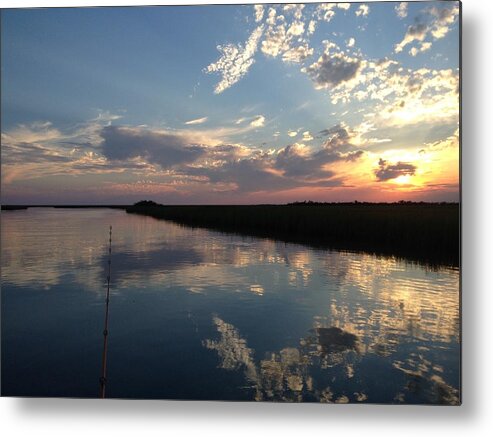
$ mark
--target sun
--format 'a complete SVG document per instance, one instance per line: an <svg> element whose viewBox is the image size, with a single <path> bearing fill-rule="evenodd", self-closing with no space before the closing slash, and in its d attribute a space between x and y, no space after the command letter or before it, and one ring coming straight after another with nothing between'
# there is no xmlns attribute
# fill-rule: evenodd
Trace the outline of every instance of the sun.
<svg viewBox="0 0 493 437"><path fill-rule="evenodd" d="M401 175L396 178L392 180L392 182L398 185L406 185L411 183L411 181L412 175L406 174L408 175Z"/></svg>

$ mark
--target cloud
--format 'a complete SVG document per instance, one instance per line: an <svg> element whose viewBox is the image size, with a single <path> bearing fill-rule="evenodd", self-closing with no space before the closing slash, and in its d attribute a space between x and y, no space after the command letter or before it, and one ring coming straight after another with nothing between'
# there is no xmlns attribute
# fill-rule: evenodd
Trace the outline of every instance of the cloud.
<svg viewBox="0 0 493 437"><path fill-rule="evenodd" d="M356 16L367 16L369 13L370 9L368 5L366 4L361 4L355 12Z"/></svg>
<svg viewBox="0 0 493 437"><path fill-rule="evenodd" d="M303 34L305 30L305 26L304 22L298 21L296 21L291 24L286 32L290 35L297 36L299 36Z"/></svg>
<svg viewBox="0 0 493 437"><path fill-rule="evenodd" d="M346 44L347 44L347 47L353 47L355 43L355 39L353 37L349 38L349 39Z"/></svg>
<svg viewBox="0 0 493 437"><path fill-rule="evenodd" d="M99 134L102 128L118 117L105 112L100 114L95 118L62 131L54 127L51 122L36 122L29 124L21 124L1 134L2 150L2 181L6 184L11 184L18 180L38 179L47 176L81 174L82 168L91 170L91 166L104 164L105 160L98 152L101 141ZM121 171L121 167L115 167L109 164L105 170L109 172Z"/></svg>
<svg viewBox="0 0 493 437"><path fill-rule="evenodd" d="M306 43L296 47L291 48L284 52L281 59L285 62L299 63L303 61L309 57L313 55L313 48L310 48Z"/></svg>
<svg viewBox="0 0 493 437"><path fill-rule="evenodd" d="M45 164L54 163L61 163L73 161L73 156L72 158L68 152L64 153L53 148L45 147L35 143L17 143L15 146L3 143L2 146L2 163L4 164L19 165L27 163L47 163Z"/></svg>
<svg viewBox="0 0 493 437"><path fill-rule="evenodd" d="M337 7L344 10L349 10L351 5L350 3L337 3Z"/></svg>
<svg viewBox="0 0 493 437"><path fill-rule="evenodd" d="M455 122L458 116L458 97L459 71L450 69L436 70L426 68L412 69L404 67L397 62L389 59L373 60L361 59L358 71L351 79L324 86L329 92L331 102L335 104L341 102L345 103L355 100L367 102L372 104L372 110L365 112L364 117L372 119L374 123L383 126L399 126L415 124L421 122L427 123L438 122L448 123ZM316 74L318 70L311 71L312 79L319 79L322 83L316 84L316 88L323 88L323 81ZM422 49L427 49L426 42Z"/></svg>
<svg viewBox="0 0 493 437"><path fill-rule="evenodd" d="M289 43L292 38L292 35L288 35L286 29L285 23L281 23L277 25L270 25L266 32L265 37L261 44L261 52L268 56L275 57L290 49Z"/></svg>
<svg viewBox="0 0 493 437"><path fill-rule="evenodd" d="M357 75L362 65L361 60L350 56L339 50L335 44L331 43L327 43L324 52L315 63L304 69L302 71L306 72L315 83L316 88L326 88L330 89L336 87L343 82L348 81Z"/></svg>
<svg viewBox="0 0 493 437"><path fill-rule="evenodd" d="M366 114L365 117L371 117L377 124L391 126L400 126L420 123L454 123L458 121L459 107L459 99L458 90L459 78L458 71L450 70L434 70L422 68L418 70L409 70L401 69L391 74L381 72L379 89L374 91L371 97L381 101L374 106L374 115Z"/></svg>
<svg viewBox="0 0 493 437"><path fill-rule="evenodd" d="M459 147L459 129L457 128L452 135L444 139L437 140L437 141L425 144L429 150L434 151L441 151L447 149L455 149ZM425 152L427 150L422 150Z"/></svg>
<svg viewBox="0 0 493 437"><path fill-rule="evenodd" d="M21 124L1 134L2 150L2 162L35 163L54 161L53 162L70 161L76 159L82 149L88 153L93 153L100 141L99 132L102 126L107 125L110 121L115 119L107 113L85 123L77 125L69 131L62 131L54 127L51 122L34 122L30 124Z"/></svg>
<svg viewBox="0 0 493 437"><path fill-rule="evenodd" d="M450 29L450 27L455 21L459 13L459 9L458 4L450 8L444 8L432 7L428 10L430 14L435 17L435 21L431 24L431 32L434 38L437 39L443 38L447 34Z"/></svg>
<svg viewBox="0 0 493 437"><path fill-rule="evenodd" d="M320 156L316 156L308 152L306 146L295 143L295 144L286 146L286 147L278 152L275 162L275 168L282 170L284 176L288 177L301 178L318 179L331 178L334 174L332 171L323 169L323 165L329 162L325 159L319 160Z"/></svg>
<svg viewBox="0 0 493 437"><path fill-rule="evenodd" d="M308 23L308 28L307 33L308 35L312 35L315 31L316 30L316 26L317 22L314 20L310 20L309 25Z"/></svg>
<svg viewBox="0 0 493 437"><path fill-rule="evenodd" d="M427 14L426 21L422 21L422 18L418 17L416 23L408 27L407 31L402 41L394 46L395 53L399 53L409 44L415 41L423 41L430 33L435 40L443 38L449 31L451 26L457 19L459 12L459 7L456 5L449 7L431 7L426 10Z"/></svg>
<svg viewBox="0 0 493 437"><path fill-rule="evenodd" d="M220 165L211 167L204 166L200 167L195 166L184 170L187 174L203 176L212 184L226 184L230 186L232 191L245 193L288 190L303 187L324 187L341 186L342 182L332 170L324 168L325 164L348 159L345 155L321 151L317 153L300 153L298 147L304 147L297 145L290 145L273 154L256 151L249 156L242 159L228 160Z"/></svg>
<svg viewBox="0 0 493 437"><path fill-rule="evenodd" d="M63 136L59 130L53 127L52 122L35 122L29 125L21 124L11 130L6 134L2 133L2 142L7 141L10 143L25 143L51 141L61 139Z"/></svg>
<svg viewBox="0 0 493 437"><path fill-rule="evenodd" d="M250 126L255 127L260 127L264 126L265 122L265 117L262 115L258 115L250 122Z"/></svg>
<svg viewBox="0 0 493 437"><path fill-rule="evenodd" d="M429 30L429 26L424 23L418 23L408 27L407 31L403 39L400 43L395 45L394 49L395 53L400 53L406 45L411 43L416 40L419 41L423 41L425 38Z"/></svg>
<svg viewBox="0 0 493 437"><path fill-rule="evenodd" d="M264 5L260 4L256 4L258 5L254 5L255 19L255 20L257 23L261 21L263 19L264 13Z"/></svg>
<svg viewBox="0 0 493 437"><path fill-rule="evenodd" d="M208 117L203 117L201 118L195 119L188 121L183 124L187 125L192 125L201 124L207 121Z"/></svg>
<svg viewBox="0 0 493 437"><path fill-rule="evenodd" d="M216 85L214 92L218 95L239 81L242 77L246 75L248 71L254 62L253 58L257 50L258 44L263 33L263 25L259 25L251 34L244 46L240 44L232 44L220 45L216 48L221 52L221 56L218 61L209 65L204 71L207 73L219 73L223 79Z"/></svg>
<svg viewBox="0 0 493 437"><path fill-rule="evenodd" d="M408 9L408 2L402 2L395 6L395 10L397 15L400 19L407 17L408 12L407 7Z"/></svg>
<svg viewBox="0 0 493 437"><path fill-rule="evenodd" d="M414 57L415 56L420 53L424 52L430 49L432 45L432 43L430 42L424 42L422 43L421 43L419 48L415 47L412 47L409 52L410 55Z"/></svg>
<svg viewBox="0 0 493 437"><path fill-rule="evenodd" d="M302 12L305 7L305 4L301 4L297 3L299 4L287 4L283 6L283 10L289 13L292 13L293 17L297 20L301 20L302 16Z"/></svg>
<svg viewBox="0 0 493 437"><path fill-rule="evenodd" d="M319 149L313 149L301 144L295 143L276 150L264 151L257 149L242 148L236 145L226 145L207 148L206 155L192 164L183 166L178 170L184 175L207 178L208 183L228 187L229 191L249 193L264 191L286 190L304 187L330 187L343 185L343 181L337 177L334 169L330 168L331 164L342 162L353 162L363 156L364 152L356 148L352 143L353 134L345 125L337 125L325 130L324 143ZM310 135L307 130L302 136L306 137Z"/></svg>
<svg viewBox="0 0 493 437"><path fill-rule="evenodd" d="M379 167L374 172L376 176L378 181L385 181L396 178L400 176L409 175L411 176L415 174L416 166L410 163L402 162L399 161L395 164L388 164L387 161L380 158L378 163Z"/></svg>
<svg viewBox="0 0 493 437"><path fill-rule="evenodd" d="M334 3L323 3L317 6L316 13L317 18L327 22L330 22L333 17L335 16L335 12L336 4Z"/></svg>
<svg viewBox="0 0 493 437"><path fill-rule="evenodd" d="M102 129L101 134L103 141L101 146L103 155L110 160L123 161L139 157L152 164L156 164L165 170L181 164L192 163L205 154L205 147L197 144L190 144L186 137L176 134L133 127L122 127L108 126Z"/></svg>
<svg viewBox="0 0 493 437"><path fill-rule="evenodd" d="M310 21L308 32L307 31L306 23L302 20L302 12L305 5L301 4L289 4L282 6L287 15L278 14L276 8L270 8L266 22L268 26L261 44L261 50L264 55L272 57L280 56L284 62L296 63L300 63L313 54L314 49L309 47L307 39L303 36L306 31L309 36L315 29L315 21Z"/></svg>
<svg viewBox="0 0 493 437"><path fill-rule="evenodd" d="M352 137L348 131L341 125L337 125L323 131L323 136L327 137L321 149L314 151L302 144L295 143L284 148L278 151L275 163L275 168L283 171L284 176L293 177L308 181L314 182L329 179L334 176L334 171L327 167L328 164L343 161L354 161L360 158L364 152L355 148L351 141Z"/></svg>
<svg viewBox="0 0 493 437"><path fill-rule="evenodd" d="M344 124L338 124L328 129L325 129L319 132L319 137L326 137L327 142L333 145L338 148L341 143L345 143L349 141L350 137L348 130Z"/></svg>
<svg viewBox="0 0 493 437"><path fill-rule="evenodd" d="M205 177L208 183L215 185L220 185L230 187L228 191L239 192L253 192L279 190L289 189L300 185L296 180L287 178L272 171L271 167L270 158L268 154L256 151L249 156L242 159L227 159L218 165L212 166L191 166L183 169L184 174Z"/></svg>
<svg viewBox="0 0 493 437"><path fill-rule="evenodd" d="M309 131L304 131L306 132L303 132L302 140L306 142L312 141L314 138L310 133Z"/></svg>
<svg viewBox="0 0 493 437"><path fill-rule="evenodd" d="M317 148L310 148L300 144L291 145L275 150L266 150L223 142L230 133L244 132L265 125L265 116L258 115L246 120L244 128L224 128L202 131L185 129L172 131L140 126L115 126L92 121L82 128L78 126L67 133L56 129L49 123L39 123L32 126L22 126L2 134L2 178L11 188L14 181L64 175L67 179L75 175L82 175L120 173L117 183L112 179L97 179L106 183L107 191L117 195L130 195L150 190L154 193L174 193L178 196L193 195L202 192L256 193L261 192L273 194L277 192L303 188L339 187L344 184L332 164L357 160L363 153L351 144L351 132L343 125L327 129L323 145ZM89 178L81 179L84 187L96 190ZM303 141L310 141L314 138L309 131L303 131ZM147 180L144 185L135 181ZM86 145L81 144L83 139L88 140ZM74 147L73 140L80 144ZM31 142L21 142L27 139Z"/></svg>
<svg viewBox="0 0 493 437"><path fill-rule="evenodd" d="M275 9L270 9L275 12L271 16L273 23L269 25L265 34L265 37L261 45L261 50L266 56L276 57L291 49L291 44L294 38L294 37L302 35L304 31L304 23L300 21L296 21L290 24L287 23L285 17L282 15L276 15Z"/></svg>

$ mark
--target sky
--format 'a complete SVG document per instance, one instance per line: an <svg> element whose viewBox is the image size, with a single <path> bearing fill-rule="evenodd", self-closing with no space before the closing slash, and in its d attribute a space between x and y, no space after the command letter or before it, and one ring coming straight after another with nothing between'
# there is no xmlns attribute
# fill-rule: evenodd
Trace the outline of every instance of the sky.
<svg viewBox="0 0 493 437"><path fill-rule="evenodd" d="M145 198L172 204L246 204L303 201L459 201L459 3L454 1L429 2L390 2L86 8L4 9L1 14L1 203L6 204L128 204Z"/></svg>

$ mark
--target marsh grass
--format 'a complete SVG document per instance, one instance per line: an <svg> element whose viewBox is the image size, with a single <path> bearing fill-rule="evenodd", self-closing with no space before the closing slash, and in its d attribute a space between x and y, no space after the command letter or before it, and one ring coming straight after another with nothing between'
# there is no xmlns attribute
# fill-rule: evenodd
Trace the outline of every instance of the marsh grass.
<svg viewBox="0 0 493 437"><path fill-rule="evenodd" d="M127 212L141 214L172 221L183 225L206 228L239 234L264 237L334 249L362 251L385 255L391 255L433 265L443 265L458 266L460 258L460 211L458 203L414 203L410 202L388 203L298 203L285 205L171 206L156 204L150 201L143 201L127 208Z"/></svg>

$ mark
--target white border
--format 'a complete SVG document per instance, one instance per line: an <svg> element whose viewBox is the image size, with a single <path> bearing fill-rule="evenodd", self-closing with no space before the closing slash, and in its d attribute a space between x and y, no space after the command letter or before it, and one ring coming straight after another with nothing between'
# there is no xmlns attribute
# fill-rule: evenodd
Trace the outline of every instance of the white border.
<svg viewBox="0 0 493 437"><path fill-rule="evenodd" d="M418 436L422 435L475 436L489 435L487 429L493 429L491 397L493 390L491 366L493 345L492 334L493 289L489 275L493 265L491 255L493 221L491 203L493 148L492 83L493 1L463 0L463 139L462 143L463 239L463 405L459 407L432 407L352 405L306 405L202 402L79 400L0 399L0 430L4 436L61 436L88 437L94 434L121 437L154 434L176 436L200 435L200 437L230 435L251 437L265 435L284 436L352 435L369 436ZM180 4L187 2L120 1L32 1L0 0L0 7ZM211 2L195 0L188 3L198 4ZM233 2L217 0L213 3L229 3Z"/></svg>

